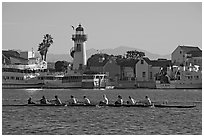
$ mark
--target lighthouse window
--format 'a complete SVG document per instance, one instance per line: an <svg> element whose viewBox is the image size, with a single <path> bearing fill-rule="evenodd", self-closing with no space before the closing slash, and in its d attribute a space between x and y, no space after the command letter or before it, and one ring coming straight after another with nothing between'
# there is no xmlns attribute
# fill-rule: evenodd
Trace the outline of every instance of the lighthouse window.
<svg viewBox="0 0 204 137"><path fill-rule="evenodd" d="M83 69L82 68L82 64L79 64L79 70Z"/></svg>
<svg viewBox="0 0 204 137"><path fill-rule="evenodd" d="M77 44L76 50L79 51L81 51L81 44Z"/></svg>

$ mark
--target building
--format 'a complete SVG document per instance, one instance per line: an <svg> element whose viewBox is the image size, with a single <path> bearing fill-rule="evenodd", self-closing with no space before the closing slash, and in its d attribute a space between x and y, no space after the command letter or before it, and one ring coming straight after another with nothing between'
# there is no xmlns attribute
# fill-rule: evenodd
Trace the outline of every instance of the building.
<svg viewBox="0 0 204 137"><path fill-rule="evenodd" d="M34 52L32 51L25 51L9 50L2 50L2 64L5 65L31 65L40 64L41 60L40 58L36 57L34 57Z"/></svg>
<svg viewBox="0 0 204 137"><path fill-rule="evenodd" d="M194 58L193 60L196 60L197 63L197 56L196 58L193 57L199 55L199 59L198 59L199 61L201 57L202 59L202 52L198 47L188 46L183 46L185 45L181 46L181 45L179 46L173 51L171 55L171 59L173 64L178 66L182 65L186 65L189 64L185 61L187 61L187 57L188 59L190 54L192 56L189 58Z"/></svg>
<svg viewBox="0 0 204 137"><path fill-rule="evenodd" d="M137 59L133 59L121 58L123 59L118 59L117 62L120 67L120 73L121 71L120 76L120 80L126 80L130 81L133 80L135 81L136 74L135 65L138 61Z"/></svg>
<svg viewBox="0 0 204 137"><path fill-rule="evenodd" d="M146 57L144 58L142 57L138 59L138 61L135 66L136 70L136 80L139 81L149 81L150 79L150 74L151 74L151 79L152 79L152 73L151 73L150 72L151 63L149 59Z"/></svg>
<svg viewBox="0 0 204 137"><path fill-rule="evenodd" d="M106 73L110 80L113 80L120 75L120 67L117 63L116 58L108 55L109 54L105 54L99 53L101 54L96 54L91 56L87 61L87 66L88 70L99 73Z"/></svg>
<svg viewBox="0 0 204 137"><path fill-rule="evenodd" d="M34 58L35 58L35 54L34 51L20 51L20 57L27 59Z"/></svg>
<svg viewBox="0 0 204 137"><path fill-rule="evenodd" d="M160 72L161 72L161 70L166 72L167 73L173 64L172 64L171 60L163 59L160 59L156 60L151 60L151 73L154 80L157 80Z"/></svg>
<svg viewBox="0 0 204 137"><path fill-rule="evenodd" d="M116 82L121 72L120 71L120 66L118 65L115 57L111 57L108 61L104 66L104 73L105 71L108 76L109 76L109 80L111 81L115 81L116 79Z"/></svg>
<svg viewBox="0 0 204 137"><path fill-rule="evenodd" d="M13 50L3 50L2 53L2 64L7 65L19 65L19 64L23 65L27 65L28 63L28 59L21 57L21 55L19 51Z"/></svg>
<svg viewBox="0 0 204 137"><path fill-rule="evenodd" d="M191 51L186 54L187 58L186 56L187 60L186 58L186 65L185 63L186 66L193 65L197 65L201 67L202 67L202 51L201 50L199 51Z"/></svg>

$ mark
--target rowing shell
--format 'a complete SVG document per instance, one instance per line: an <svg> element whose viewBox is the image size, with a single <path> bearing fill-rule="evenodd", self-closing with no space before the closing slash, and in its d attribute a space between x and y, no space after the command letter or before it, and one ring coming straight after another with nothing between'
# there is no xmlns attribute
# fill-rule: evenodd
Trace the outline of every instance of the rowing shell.
<svg viewBox="0 0 204 137"><path fill-rule="evenodd" d="M106 105L102 105L86 104L71 104L73 105L65 104L56 105L54 104L19 104L17 105L2 105L5 106L53 106L58 107L62 106L73 107L94 107L98 106L103 107L149 107L164 108L192 108L197 106L193 105L160 105L162 104L158 105L141 105L143 104L139 105L129 105L125 104L121 105L110 104Z"/></svg>

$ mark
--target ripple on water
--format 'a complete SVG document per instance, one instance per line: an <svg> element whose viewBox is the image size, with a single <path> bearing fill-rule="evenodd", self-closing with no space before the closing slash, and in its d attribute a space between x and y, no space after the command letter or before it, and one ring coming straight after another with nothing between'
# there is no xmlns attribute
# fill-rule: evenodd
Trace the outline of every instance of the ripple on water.
<svg viewBox="0 0 204 137"><path fill-rule="evenodd" d="M166 90L168 91L139 89L137 90L116 90L106 91L78 90L49 90L43 90L36 92L32 92L32 96L34 100L40 99L43 94L48 98L52 98L57 92L61 100L65 101L71 94L80 99L86 94L94 103L101 99L102 95L106 94L109 98L111 102L114 102L118 94L121 94L126 101L129 94L137 100L138 100L147 95L154 100L160 102L167 100L170 102L188 102L189 105L192 102L196 102L197 107L190 109L144 108L124 108L92 107L2 107L2 135L19 135L23 134L32 135L56 134L63 135L61 134L78 135L90 134L101 135L153 135L161 134L186 135L194 135L202 133L202 90L194 92L187 90ZM27 91L21 90L3 90L2 95L2 104L23 104L29 96Z"/></svg>

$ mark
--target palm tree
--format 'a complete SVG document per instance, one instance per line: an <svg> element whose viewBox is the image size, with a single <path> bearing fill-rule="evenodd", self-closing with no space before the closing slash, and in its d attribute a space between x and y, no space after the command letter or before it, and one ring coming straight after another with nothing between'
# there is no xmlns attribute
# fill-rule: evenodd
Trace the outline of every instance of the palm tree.
<svg viewBox="0 0 204 137"><path fill-rule="evenodd" d="M45 36L44 34L43 40L44 41L40 43L38 49L38 50L40 53L42 60L46 61L46 60L48 49L53 43L53 39L50 34L46 34Z"/></svg>

